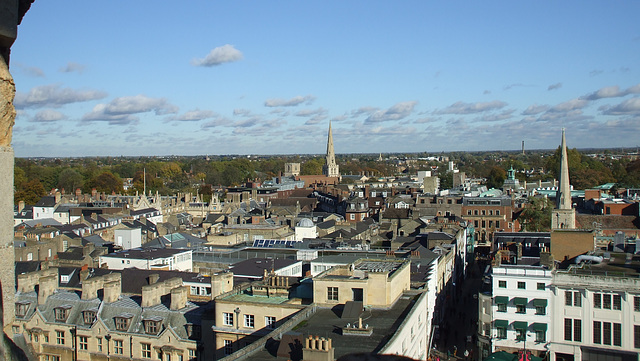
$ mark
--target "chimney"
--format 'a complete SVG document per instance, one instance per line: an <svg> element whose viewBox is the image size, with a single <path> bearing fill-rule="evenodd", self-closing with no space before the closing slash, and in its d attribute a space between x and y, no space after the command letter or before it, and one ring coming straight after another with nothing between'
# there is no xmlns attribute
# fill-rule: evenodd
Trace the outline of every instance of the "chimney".
<svg viewBox="0 0 640 361"><path fill-rule="evenodd" d="M26 293L33 292L40 276L37 272L30 272L32 273L20 274L18 276L18 291L22 293Z"/></svg>
<svg viewBox="0 0 640 361"><path fill-rule="evenodd" d="M40 277L39 281L38 300L38 304L40 305L44 304L49 296L53 295L58 285L58 279L56 275L50 275L48 276Z"/></svg>
<svg viewBox="0 0 640 361"><path fill-rule="evenodd" d="M60 203L61 199L61 192L55 192L55 203L56 205Z"/></svg>
<svg viewBox="0 0 640 361"><path fill-rule="evenodd" d="M228 292L232 290L234 285L233 276L233 272L225 272L212 275L211 278L212 299L224 293Z"/></svg>
<svg viewBox="0 0 640 361"><path fill-rule="evenodd" d="M517 260L521 260L522 258L522 253L523 247L522 243L517 243L516 245L517 253L516 251Z"/></svg>
<svg viewBox="0 0 640 361"><path fill-rule="evenodd" d="M540 263L541 265L546 267L551 270L554 268L554 261L553 256L549 250L545 249L544 250L540 252Z"/></svg>
<svg viewBox="0 0 640 361"><path fill-rule="evenodd" d="M105 282L103 287L104 291L103 301L108 303L112 303L117 301L120 297L121 293L121 280L113 280L115 281Z"/></svg>
<svg viewBox="0 0 640 361"><path fill-rule="evenodd" d="M170 291L171 297L171 301L170 310L179 310L185 307L186 305L188 294L189 286L181 286L176 288L175 288Z"/></svg>
<svg viewBox="0 0 640 361"><path fill-rule="evenodd" d="M25 207L25 202L21 200L20 202L19 200L18 207L18 212L21 212Z"/></svg>
<svg viewBox="0 0 640 361"><path fill-rule="evenodd" d="M305 344L303 350L303 360L316 361L334 361L334 349L332 346L332 340L329 338L320 338L319 336L315 336L315 339L312 335L308 335L310 336L305 340Z"/></svg>
<svg viewBox="0 0 640 361"><path fill-rule="evenodd" d="M102 277L94 277L96 278L87 279L82 282L82 286L81 299L84 300L91 300L97 298L97 291L103 287L103 281Z"/></svg>
<svg viewBox="0 0 640 361"><path fill-rule="evenodd" d="M151 285L157 283L159 279L159 274L155 273L154 274L150 274L148 278L148 284Z"/></svg>
<svg viewBox="0 0 640 361"><path fill-rule="evenodd" d="M171 290L178 288L182 286L182 278L176 277L162 282L144 286L142 288L142 307L151 307L157 305L161 303L161 296L171 293ZM173 300L172 303L173 306Z"/></svg>

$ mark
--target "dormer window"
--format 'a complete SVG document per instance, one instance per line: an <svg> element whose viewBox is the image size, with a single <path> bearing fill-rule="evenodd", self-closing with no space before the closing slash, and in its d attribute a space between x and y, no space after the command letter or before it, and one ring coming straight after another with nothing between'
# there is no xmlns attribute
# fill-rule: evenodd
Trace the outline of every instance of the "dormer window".
<svg viewBox="0 0 640 361"><path fill-rule="evenodd" d="M189 339L193 339L197 340L201 339L201 325L187 324L185 325L187 333Z"/></svg>
<svg viewBox="0 0 640 361"><path fill-rule="evenodd" d="M28 302L20 301L15 304L15 310L16 316L20 317L24 317L26 314L29 308L30 303Z"/></svg>
<svg viewBox="0 0 640 361"><path fill-rule="evenodd" d="M54 308L54 310L55 320L59 322L66 322L70 312L70 309L73 307L69 305L65 305L58 307Z"/></svg>
<svg viewBox="0 0 640 361"><path fill-rule="evenodd" d="M83 318L84 322L86 325L90 325L94 323L96 319L96 311L94 310L87 310L83 311Z"/></svg>
<svg viewBox="0 0 640 361"><path fill-rule="evenodd" d="M144 327L145 331L145 333L150 334L157 335L161 329L162 323L162 318L158 317L154 317L147 319L143 320Z"/></svg>
<svg viewBox="0 0 640 361"><path fill-rule="evenodd" d="M114 320L116 330L121 331L127 331L129 327L131 318L134 316L130 314L123 314L115 317Z"/></svg>

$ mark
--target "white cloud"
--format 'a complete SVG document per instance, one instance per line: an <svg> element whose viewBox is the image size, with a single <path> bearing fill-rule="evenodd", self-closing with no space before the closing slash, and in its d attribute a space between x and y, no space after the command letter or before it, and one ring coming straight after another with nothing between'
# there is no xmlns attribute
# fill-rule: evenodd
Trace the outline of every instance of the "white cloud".
<svg viewBox="0 0 640 361"><path fill-rule="evenodd" d="M448 107L436 112L436 114L471 114L494 110L503 108L508 104L502 101L495 100L490 102L485 102L467 103L460 101L453 104Z"/></svg>
<svg viewBox="0 0 640 361"><path fill-rule="evenodd" d="M417 104L417 101L409 101L396 104L384 111L380 110L375 112L368 117L365 121L367 123L373 123L403 119L407 117L413 113L414 108Z"/></svg>
<svg viewBox="0 0 640 361"><path fill-rule="evenodd" d="M170 117L169 120L184 121L198 121L213 118L219 115L214 112L209 110L203 110L195 109L197 110L188 111L183 114L179 116Z"/></svg>
<svg viewBox="0 0 640 361"><path fill-rule="evenodd" d="M640 94L640 84L630 87L623 91L620 90L619 86L616 85L602 88L594 92L583 97L584 99L591 100L596 100L605 98L622 97L631 94Z"/></svg>
<svg viewBox="0 0 640 361"><path fill-rule="evenodd" d="M53 122L66 119L67 117L62 113L54 110L48 109L40 111L36 114L35 115L30 121L35 122Z"/></svg>
<svg viewBox="0 0 640 361"><path fill-rule="evenodd" d="M32 88L27 94L19 92L15 95L14 104L17 108L40 108L49 106L52 107L59 107L66 104L95 100L104 98L107 94L105 92L94 90L76 90L68 88L62 88L58 85L45 85Z"/></svg>
<svg viewBox="0 0 640 361"><path fill-rule="evenodd" d="M515 111L515 109L509 109L497 114L486 114L476 119L477 121L488 122L502 121L505 120L510 119Z"/></svg>
<svg viewBox="0 0 640 361"><path fill-rule="evenodd" d="M549 111L552 112L566 112L578 109L581 109L585 107L589 104L589 101L585 99L576 98L559 104L552 107Z"/></svg>
<svg viewBox="0 0 640 361"><path fill-rule="evenodd" d="M557 83L549 85L547 90L551 91L552 90L556 90L562 87L562 83Z"/></svg>
<svg viewBox="0 0 640 361"><path fill-rule="evenodd" d="M310 95L305 96L297 96L293 98L289 99L283 99L277 98L267 99L264 104L267 107L281 107L296 106L300 104L305 103L308 105L312 103L315 99L315 97Z"/></svg>
<svg viewBox="0 0 640 361"><path fill-rule="evenodd" d="M27 74L34 77L45 77L44 71L41 69L37 67L31 67L23 64L17 63L16 66L18 67Z"/></svg>
<svg viewBox="0 0 640 361"><path fill-rule="evenodd" d="M220 47L214 48L208 55L201 59L193 59L192 62L193 65L198 66L210 67L220 65L226 63L235 62L243 59L243 54L232 45L227 44Z"/></svg>
<svg viewBox="0 0 640 361"><path fill-rule="evenodd" d="M619 104L609 108L602 112L607 115L640 115L640 97L634 97L624 101Z"/></svg>
<svg viewBox="0 0 640 361"><path fill-rule="evenodd" d="M548 105L543 105L533 104L521 113L523 115L533 115L541 113L546 111L550 109Z"/></svg>
<svg viewBox="0 0 640 361"><path fill-rule="evenodd" d="M137 122L139 118L133 115L135 114L144 113L153 111L157 115L164 115L177 113L178 108L172 104L168 103L166 99L162 98L153 98L142 95L119 97L106 104L97 104L90 113L85 114L82 118L83 121L106 121L110 124L119 125L123 125Z"/></svg>
<svg viewBox="0 0 640 361"><path fill-rule="evenodd" d="M379 110L379 108L375 107L365 106L367 107L361 107L356 110L351 111L351 115L353 118L358 117L364 115L369 116Z"/></svg>
<svg viewBox="0 0 640 361"><path fill-rule="evenodd" d="M67 65L59 69L60 72L67 73L74 72L83 73L85 69L85 66L81 64L73 62L68 62Z"/></svg>

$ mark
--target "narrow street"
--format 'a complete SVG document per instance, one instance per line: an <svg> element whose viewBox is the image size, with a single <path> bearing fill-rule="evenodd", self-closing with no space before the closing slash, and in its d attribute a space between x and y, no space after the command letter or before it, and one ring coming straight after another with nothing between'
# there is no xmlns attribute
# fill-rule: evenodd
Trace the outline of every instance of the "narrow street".
<svg viewBox="0 0 640 361"><path fill-rule="evenodd" d="M476 345L476 341L478 310L478 304L477 295L482 285L482 272L484 264L474 263L470 268L466 279L457 284L457 289L452 301L448 303L444 311L445 315L443 323L439 326L438 337L434 342L435 353L433 350L431 360L478 360L478 351Z"/></svg>

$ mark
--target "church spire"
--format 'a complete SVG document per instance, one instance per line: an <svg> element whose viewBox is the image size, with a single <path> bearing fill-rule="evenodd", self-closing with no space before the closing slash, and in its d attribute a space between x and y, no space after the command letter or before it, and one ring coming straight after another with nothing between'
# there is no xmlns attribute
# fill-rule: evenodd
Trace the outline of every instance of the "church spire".
<svg viewBox="0 0 640 361"><path fill-rule="evenodd" d="M328 177L340 177L339 170L339 166L336 164L335 157L331 124L331 123L330 121L329 127L327 145L326 161L323 167L323 174Z"/></svg>
<svg viewBox="0 0 640 361"><path fill-rule="evenodd" d="M569 178L569 172L567 151L565 133L564 127L562 130L561 152L560 167L560 178L556 194L556 207L552 212L551 229L575 229L576 224L575 217L575 211L572 207L571 188Z"/></svg>
<svg viewBox="0 0 640 361"><path fill-rule="evenodd" d="M571 209L572 202L571 201L570 185L569 176L568 159L566 145L565 130L563 127L562 132L561 150L560 171L560 181L558 187L558 192L556 198L556 209Z"/></svg>

